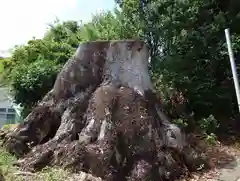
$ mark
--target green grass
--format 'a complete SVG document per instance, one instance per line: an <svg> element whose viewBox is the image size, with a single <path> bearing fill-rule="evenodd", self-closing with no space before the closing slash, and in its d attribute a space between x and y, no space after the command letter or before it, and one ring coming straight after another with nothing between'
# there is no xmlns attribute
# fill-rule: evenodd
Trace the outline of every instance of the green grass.
<svg viewBox="0 0 240 181"><path fill-rule="evenodd" d="M72 174L64 169L52 167L47 167L45 168L40 172L35 173L21 172L19 168L15 167L14 164L17 160L18 159L6 151L3 147L0 146L0 170L1 170L3 174L6 181L66 181ZM15 128L18 124L7 124L9 125L4 125L2 128L3 131L10 131ZM0 145L1 145L1 139L0 141Z"/></svg>
<svg viewBox="0 0 240 181"><path fill-rule="evenodd" d="M13 163L17 161L17 159L6 151L5 150L4 148L0 148L0 168L6 180L7 181L64 181L68 179L71 174L71 173L65 170L58 168L49 167L44 169L40 172L34 173L25 173L20 171L19 168L13 166Z"/></svg>
<svg viewBox="0 0 240 181"><path fill-rule="evenodd" d="M16 126L19 124L6 124L2 126L1 130L5 131L6 129L6 131L16 128Z"/></svg>

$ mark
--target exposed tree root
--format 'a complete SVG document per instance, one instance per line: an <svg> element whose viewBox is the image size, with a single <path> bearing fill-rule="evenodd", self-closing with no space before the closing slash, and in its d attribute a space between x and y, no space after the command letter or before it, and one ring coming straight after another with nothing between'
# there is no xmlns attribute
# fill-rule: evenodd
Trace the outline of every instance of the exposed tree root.
<svg viewBox="0 0 240 181"><path fill-rule="evenodd" d="M24 122L5 141L6 146L9 151L23 158L18 162L24 170L37 170L51 164L59 165L79 171L85 171L108 181L147 181L172 180L185 172L195 170L204 163L196 153L188 146L184 135L178 127L170 122L162 112L156 98L147 70L147 48L141 41L124 41L110 42L104 41L102 42L91 42L81 45L73 59L66 64L57 79L54 87L28 116Z"/></svg>

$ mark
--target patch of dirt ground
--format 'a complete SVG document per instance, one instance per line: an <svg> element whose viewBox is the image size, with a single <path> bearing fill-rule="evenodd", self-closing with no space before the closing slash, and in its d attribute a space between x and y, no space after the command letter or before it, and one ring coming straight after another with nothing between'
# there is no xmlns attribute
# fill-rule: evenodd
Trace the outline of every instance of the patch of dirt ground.
<svg viewBox="0 0 240 181"><path fill-rule="evenodd" d="M240 181L240 141L217 142L215 146L207 143L204 139L202 135L198 134L192 134L187 137L190 143L196 150L204 155L209 159L210 167L209 169L199 168L199 172L191 173L187 177L181 178L177 181ZM35 173L25 172L21 172L18 168L14 166L14 162L16 162L16 158L9 154L4 149L0 147L0 168L6 181L69 181L102 181L102 179L94 177L92 175L81 172L76 174L59 168L47 168L39 172Z"/></svg>
<svg viewBox="0 0 240 181"><path fill-rule="evenodd" d="M236 140L234 142L232 141L225 141L221 142L217 141L215 145L211 145L206 142L201 135L199 135L193 134L189 136L189 141L190 139L191 143L198 151L203 153L208 159L210 164L210 168L208 169L201 169L203 170L196 173L191 173L189 176L179 179L179 181L238 181L240 175L240 142Z"/></svg>

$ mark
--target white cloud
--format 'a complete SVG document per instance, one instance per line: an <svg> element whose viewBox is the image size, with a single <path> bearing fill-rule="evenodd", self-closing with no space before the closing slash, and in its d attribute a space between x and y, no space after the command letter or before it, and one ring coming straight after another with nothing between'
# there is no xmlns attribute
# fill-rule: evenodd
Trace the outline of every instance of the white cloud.
<svg viewBox="0 0 240 181"><path fill-rule="evenodd" d="M46 30L47 23L52 23L57 17L61 20L65 20L69 19L76 20L83 20L85 21L90 19L92 14L96 12L97 10L112 7L113 3L113 0L0 0L0 50L4 50L12 47L16 44L26 43L26 41L30 39L34 36L38 38L38 37L42 37Z"/></svg>

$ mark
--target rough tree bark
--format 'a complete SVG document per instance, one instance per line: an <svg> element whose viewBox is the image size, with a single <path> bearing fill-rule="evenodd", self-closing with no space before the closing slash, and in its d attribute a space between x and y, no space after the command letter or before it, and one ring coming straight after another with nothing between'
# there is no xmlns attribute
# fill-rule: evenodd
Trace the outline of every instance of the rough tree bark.
<svg viewBox="0 0 240 181"><path fill-rule="evenodd" d="M67 62L58 76L53 88L27 117L24 123L19 125L5 140L5 144L8 150L21 158L19 163L24 170L38 170L49 164L54 164L90 173L108 181L123 180L132 181L147 181L172 180L188 169L196 169L199 164L197 154L187 145L184 134L178 127L171 123L162 112L153 88L148 71L148 47L140 40L126 40L124 41L98 41L81 44L73 57Z"/></svg>

